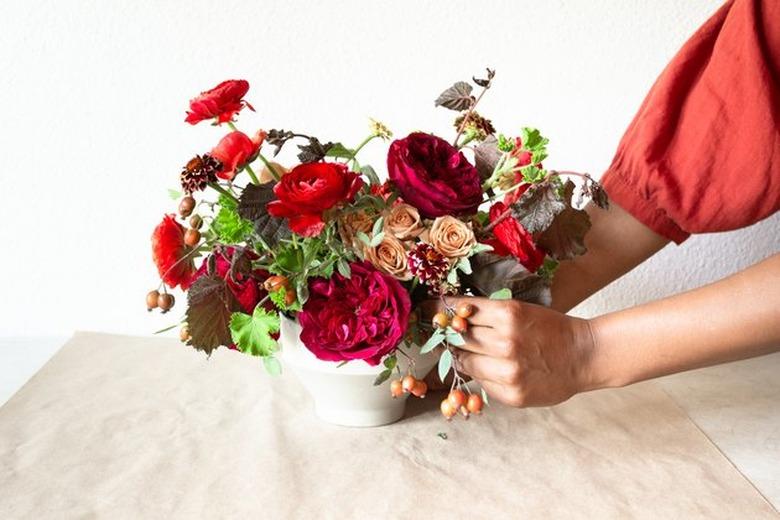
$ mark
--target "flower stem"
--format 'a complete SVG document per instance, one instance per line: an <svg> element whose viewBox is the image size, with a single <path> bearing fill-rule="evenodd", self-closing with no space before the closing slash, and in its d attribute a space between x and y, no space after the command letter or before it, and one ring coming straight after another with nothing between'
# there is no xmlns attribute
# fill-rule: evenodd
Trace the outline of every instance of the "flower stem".
<svg viewBox="0 0 780 520"><path fill-rule="evenodd" d="M229 198L235 202L238 202L238 199L232 194L216 183L209 183L209 186L220 193L220 194L224 195Z"/></svg>
<svg viewBox="0 0 780 520"><path fill-rule="evenodd" d="M245 169L250 177L251 181L256 185L259 185L260 183L256 175L249 164L247 164L244 169Z"/></svg>
<svg viewBox="0 0 780 520"><path fill-rule="evenodd" d="M469 109L460 125L456 136L453 142L453 146L457 147L458 141L460 137L465 129L476 107L482 98L489 88L489 83L488 86L483 87L483 89L479 95L469 108Z"/></svg>
<svg viewBox="0 0 780 520"><path fill-rule="evenodd" d="M281 178L281 176L276 170L272 163L264 156L260 153L258 153L258 157L264 164L276 181L279 181ZM256 179L254 184L260 184Z"/></svg>

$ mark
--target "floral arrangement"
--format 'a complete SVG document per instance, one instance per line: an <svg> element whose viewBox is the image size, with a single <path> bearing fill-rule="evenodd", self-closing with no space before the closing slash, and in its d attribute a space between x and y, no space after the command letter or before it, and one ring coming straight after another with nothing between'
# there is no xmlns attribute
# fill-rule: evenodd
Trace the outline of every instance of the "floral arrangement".
<svg viewBox="0 0 780 520"><path fill-rule="evenodd" d="M382 182L372 166L360 163L359 152L371 142L393 138L385 124L371 120L369 135L355 147L288 130L272 129L246 134L234 125L239 112L255 109L245 99L250 84L242 80L226 81L192 99L185 119L191 126L206 121L225 133L212 150L192 157L180 171L181 192L171 189L171 196L179 201L178 214L166 214L152 234L153 259L161 278L160 287L147 295L147 308L168 312L175 304L168 287L187 291L187 307L180 333L183 342L208 354L222 345L261 358L268 373L280 373L278 334L282 314L300 322L302 343L319 359L339 363L356 361L385 366L375 383L380 385L397 372L389 388L395 397L407 392L422 397L427 390L421 374L400 374L396 357L416 348L423 354L441 348L438 370L442 382L451 370L454 374L453 390L441 406L445 417L481 411L486 395L466 395L452 361L453 349L463 345L471 305L447 306L449 295L474 295L549 304L549 285L559 262L585 252L583 239L591 224L581 206L585 196L604 208L608 203L604 190L588 175L544 169L548 141L537 129L521 128L516 136L497 134L491 122L475 110L493 83L495 72L489 69L485 77L455 83L438 97L434 104L456 112L453 141L419 131L390 142L387 154L387 180ZM431 323L422 323L414 308L427 298L442 298L446 311L436 315ZM296 144L296 164L285 167L275 160Z"/></svg>

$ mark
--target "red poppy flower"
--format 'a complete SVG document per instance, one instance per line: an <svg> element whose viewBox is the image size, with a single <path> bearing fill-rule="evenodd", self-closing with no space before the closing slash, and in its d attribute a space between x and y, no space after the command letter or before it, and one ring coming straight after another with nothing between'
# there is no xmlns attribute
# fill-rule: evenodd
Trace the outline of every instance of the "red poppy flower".
<svg viewBox="0 0 780 520"><path fill-rule="evenodd" d="M217 172L217 176L223 179L232 180L240 170L256 158L260 147L266 135L264 131L259 131L253 140L241 131L233 131L223 137L209 155L216 159L222 164L222 168Z"/></svg>
<svg viewBox="0 0 780 520"><path fill-rule="evenodd" d="M184 244L184 227L177 222L174 215L170 214L164 216L162 221L154 230L152 237L152 248L153 260L164 283L173 288L179 285L183 291L187 289L193 280L194 266L192 258L182 259L191 250Z"/></svg>
<svg viewBox="0 0 780 520"><path fill-rule="evenodd" d="M346 165L338 163L319 162L298 165L282 177L273 190L278 199L268 203L267 210L271 216L288 218L289 227L294 232L305 237L311 237L319 235L325 227L323 212L341 203L351 201L364 183L359 175L348 170Z"/></svg>
<svg viewBox="0 0 780 520"><path fill-rule="evenodd" d="M249 83L244 80L228 80L190 100L190 109L187 113L186 122L194 125L204 120L215 119L217 124L228 122L245 106L253 109L247 102L242 99L249 89Z"/></svg>

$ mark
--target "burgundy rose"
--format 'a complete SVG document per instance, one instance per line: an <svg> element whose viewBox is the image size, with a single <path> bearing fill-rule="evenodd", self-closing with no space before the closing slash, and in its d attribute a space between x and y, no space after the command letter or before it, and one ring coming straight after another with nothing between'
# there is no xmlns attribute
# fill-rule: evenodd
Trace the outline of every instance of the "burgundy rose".
<svg viewBox="0 0 780 520"><path fill-rule="evenodd" d="M180 285L183 290L187 290L193 279L194 265L191 257L184 259L191 250L184 244L184 227L177 222L174 215L169 214L164 216L162 221L155 228L152 235L152 246L153 260L163 282L172 288Z"/></svg>
<svg viewBox="0 0 780 520"><path fill-rule="evenodd" d="M317 162L300 164L284 175L274 188L274 192L278 200L270 201L267 206L268 211L272 216L288 218L289 226L292 231L304 237L318 236L324 228L323 212L339 204L352 201L355 195L364 184L359 174L349 171L346 165L339 163Z"/></svg>
<svg viewBox="0 0 780 520"><path fill-rule="evenodd" d="M413 133L403 139L394 141L390 147L387 160L389 177L397 186L404 201L416 207L424 217L431 218L447 215L475 214L482 200L482 192L479 175L475 167L469 163L463 154L441 138L425 133Z"/></svg>
<svg viewBox="0 0 780 520"><path fill-rule="evenodd" d="M220 162L222 166L216 175L223 179L232 180L240 170L256 157L260 146L266 136L265 132L260 131L256 134L254 139L250 138L245 134L239 131L233 131L223 137L209 155Z"/></svg>
<svg viewBox="0 0 780 520"><path fill-rule="evenodd" d="M244 80L228 80L190 100L190 108L184 121L194 125L206 119L216 119L217 124L231 121L234 115L240 111L244 106L252 107L242 99L249 89L249 83Z"/></svg>
<svg viewBox="0 0 780 520"><path fill-rule="evenodd" d="M508 253L515 257L523 266L531 272L535 272L544 262L545 252L536 245L531 234L527 232L517 220L510 215L506 216L507 206L500 202L496 202L490 209L489 216L491 222L498 222L493 229L497 244L490 241L486 242L494 246L494 253L504 256Z"/></svg>
<svg viewBox="0 0 780 520"><path fill-rule="evenodd" d="M330 279L314 278L309 283L309 298L298 315L298 319L302 328L301 339L304 344L317 358L328 361L364 360L371 366L379 364L382 357L394 351L404 336L407 327L411 306L409 295L402 285L394 278L379 271L366 261L351 263L351 278L346 278L336 272Z"/></svg>

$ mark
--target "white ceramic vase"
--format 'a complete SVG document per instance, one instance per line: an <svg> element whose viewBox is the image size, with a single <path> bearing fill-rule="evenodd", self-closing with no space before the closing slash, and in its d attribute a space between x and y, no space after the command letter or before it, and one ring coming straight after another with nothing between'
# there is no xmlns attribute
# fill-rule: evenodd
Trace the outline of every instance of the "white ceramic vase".
<svg viewBox="0 0 780 520"><path fill-rule="evenodd" d="M280 342L284 367L291 369L312 397L316 414L324 421L339 425L357 427L371 427L384 425L397 421L403 417L407 395L397 398L391 396L389 387L390 379L375 387L373 383L378 374L385 368L381 365L373 367L360 360L351 361L338 368L338 363L319 360L300 341L300 325L295 321L282 317L281 323ZM417 346L403 350L414 359L417 377L422 377L437 363L437 356L433 354L420 355ZM398 355L398 362L401 372L405 374L409 364L406 356Z"/></svg>

